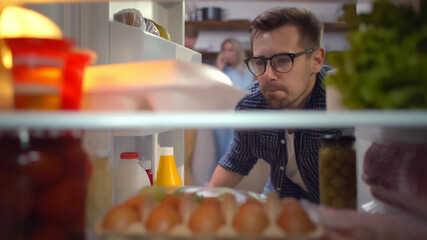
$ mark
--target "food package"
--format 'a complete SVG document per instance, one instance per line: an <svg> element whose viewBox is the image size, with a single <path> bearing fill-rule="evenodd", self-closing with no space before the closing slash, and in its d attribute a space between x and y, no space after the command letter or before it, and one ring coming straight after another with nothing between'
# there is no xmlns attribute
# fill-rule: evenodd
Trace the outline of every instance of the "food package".
<svg viewBox="0 0 427 240"><path fill-rule="evenodd" d="M316 205L306 202L301 202L304 206L320 223L324 228L325 232L321 239L334 240L358 240L375 239L398 240L419 240L424 239L427 235L426 222L417 218L406 215L395 215L388 213L376 213L364 212L346 209L339 209Z"/></svg>
<svg viewBox="0 0 427 240"><path fill-rule="evenodd" d="M124 9L114 14L113 19L114 17L114 21L120 22L130 26L133 26L138 28L145 29L146 23L144 20L142 13L139 10L135 9Z"/></svg>
<svg viewBox="0 0 427 240"><path fill-rule="evenodd" d="M156 25L155 26L154 22L149 19L145 18L144 17L145 25L145 31L146 31L153 34L157 36L161 36L160 32Z"/></svg>
<svg viewBox="0 0 427 240"><path fill-rule="evenodd" d="M275 193L267 196L246 191L223 188L195 187L191 186L167 187L149 186L142 189L137 196L130 198L122 204L113 206L96 225L95 232L101 239L114 239L114 235L119 239L133 239L130 237L145 237L149 239L156 237L187 239L192 239L196 237L209 237L213 239L239 239L243 237L248 237L272 239L319 239L323 234L323 227L310 217L298 200L291 198L279 199Z"/></svg>
<svg viewBox="0 0 427 240"><path fill-rule="evenodd" d="M377 208L371 208L370 211L398 214L407 214L419 217L427 221L427 175L424 173L427 168L427 161L425 156L427 156L427 129L407 128L380 128L376 130L370 129L367 131L358 131L360 137L371 138L372 142L363 155L364 159L363 168L362 179L369 187Z"/></svg>
<svg viewBox="0 0 427 240"><path fill-rule="evenodd" d="M144 30L157 36L161 36L159 30L155 24L149 19L143 17L142 13L138 10L136 9L130 8L128 9L124 9L114 14L114 21L123 23L127 25L136 27Z"/></svg>
<svg viewBox="0 0 427 240"><path fill-rule="evenodd" d="M90 66L85 70L83 109L88 110L126 110L130 111L139 110L166 111L199 111L222 110L233 110L236 105L247 92L234 86L228 76L216 68L206 64L192 63L175 60L157 60L141 62Z"/></svg>

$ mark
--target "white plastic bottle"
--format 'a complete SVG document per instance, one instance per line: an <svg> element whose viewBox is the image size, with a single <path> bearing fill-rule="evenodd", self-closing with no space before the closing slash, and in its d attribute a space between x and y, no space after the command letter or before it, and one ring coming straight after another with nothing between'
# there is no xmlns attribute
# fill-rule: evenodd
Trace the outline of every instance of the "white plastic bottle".
<svg viewBox="0 0 427 240"><path fill-rule="evenodd" d="M120 156L120 161L118 167L115 172L114 177L114 205L120 204L137 194L143 187L151 185L149 178L146 172L138 163L138 158L139 156L137 152L123 152Z"/></svg>

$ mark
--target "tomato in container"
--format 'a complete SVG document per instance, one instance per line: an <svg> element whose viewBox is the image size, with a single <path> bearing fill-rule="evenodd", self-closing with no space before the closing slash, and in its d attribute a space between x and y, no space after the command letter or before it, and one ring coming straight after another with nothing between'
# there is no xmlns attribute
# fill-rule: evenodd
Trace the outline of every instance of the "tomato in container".
<svg viewBox="0 0 427 240"><path fill-rule="evenodd" d="M24 239L50 239L45 237L50 236L56 239L84 239L84 219L87 182L90 176L90 162L82 149L80 139L82 131L50 130L18 130L0 132L0 196L0 228L6 236L20 236Z"/></svg>

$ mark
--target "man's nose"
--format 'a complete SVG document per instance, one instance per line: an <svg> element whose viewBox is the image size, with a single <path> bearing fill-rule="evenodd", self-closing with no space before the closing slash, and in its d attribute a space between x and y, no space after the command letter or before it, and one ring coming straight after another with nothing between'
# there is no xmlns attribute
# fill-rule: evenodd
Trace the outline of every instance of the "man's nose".
<svg viewBox="0 0 427 240"><path fill-rule="evenodd" d="M272 66L270 61L272 60L268 60L266 64L265 71L263 75L262 76L267 78L270 79L274 79L276 75L277 72L276 72Z"/></svg>

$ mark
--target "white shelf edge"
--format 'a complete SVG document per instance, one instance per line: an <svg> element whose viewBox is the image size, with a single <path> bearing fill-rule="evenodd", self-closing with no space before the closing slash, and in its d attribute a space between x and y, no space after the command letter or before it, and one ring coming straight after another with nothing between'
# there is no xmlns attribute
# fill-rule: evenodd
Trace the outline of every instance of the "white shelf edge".
<svg viewBox="0 0 427 240"><path fill-rule="evenodd" d="M257 111L235 112L230 111L188 112L65 112L33 112L29 111L5 112L0 112L0 129L30 128L85 129L175 129L182 128L189 129L232 128L247 129L286 128L342 128L360 126L408 127L427 127L427 110L410 110L388 111L382 110L380 111L350 111L336 112L314 111Z"/></svg>

